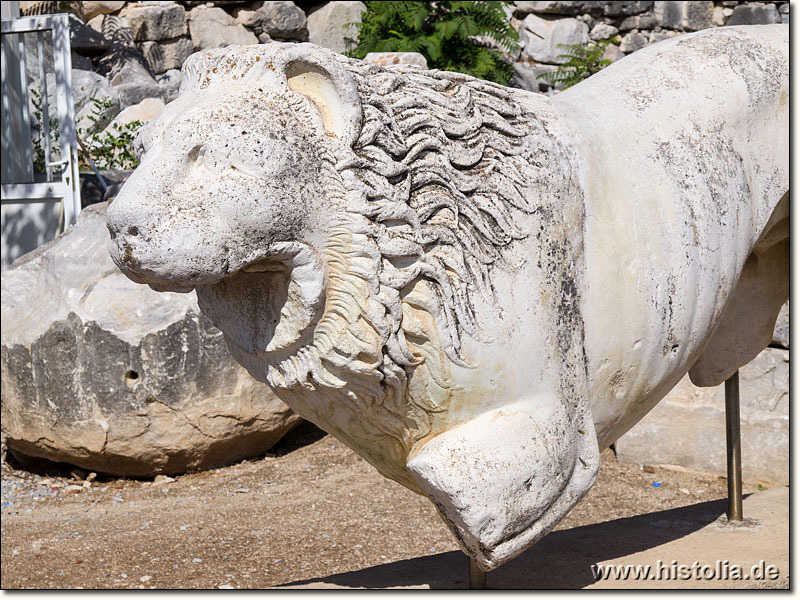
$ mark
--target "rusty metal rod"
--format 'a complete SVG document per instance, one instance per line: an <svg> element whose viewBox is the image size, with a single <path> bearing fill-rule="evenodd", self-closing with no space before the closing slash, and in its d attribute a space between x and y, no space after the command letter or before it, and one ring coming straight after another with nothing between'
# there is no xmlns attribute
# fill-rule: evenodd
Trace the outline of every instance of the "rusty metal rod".
<svg viewBox="0 0 800 600"><path fill-rule="evenodd" d="M473 558L469 557L469 589L483 590L487 589L486 584L486 572L481 569L478 564Z"/></svg>
<svg viewBox="0 0 800 600"><path fill-rule="evenodd" d="M726 438L727 456L728 510L727 515L729 521L743 521L742 500L741 452L740 421L739 394L739 374L737 370L732 376L725 381Z"/></svg>

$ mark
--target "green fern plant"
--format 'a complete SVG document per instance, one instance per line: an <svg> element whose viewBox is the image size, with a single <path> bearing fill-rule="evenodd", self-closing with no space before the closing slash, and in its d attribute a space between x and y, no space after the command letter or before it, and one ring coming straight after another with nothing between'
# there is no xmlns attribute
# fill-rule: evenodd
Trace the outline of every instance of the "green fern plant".
<svg viewBox="0 0 800 600"><path fill-rule="evenodd" d="M502 6L511 2L491 1L453 1L431 2L397 1L368 1L360 23L356 24L358 41L347 53L350 57L363 58L370 52L418 52L425 56L430 68L465 73L506 85L513 73L513 67L503 56L503 51L512 51L520 38L510 23Z"/></svg>
<svg viewBox="0 0 800 600"><path fill-rule="evenodd" d="M579 44L560 44L556 47L566 52L557 56L567 61L562 64L554 72L541 74L538 78L547 80L553 86L561 86L562 89L566 89L580 82L603 69L613 62L602 57L610 41L605 39L593 45L585 47Z"/></svg>

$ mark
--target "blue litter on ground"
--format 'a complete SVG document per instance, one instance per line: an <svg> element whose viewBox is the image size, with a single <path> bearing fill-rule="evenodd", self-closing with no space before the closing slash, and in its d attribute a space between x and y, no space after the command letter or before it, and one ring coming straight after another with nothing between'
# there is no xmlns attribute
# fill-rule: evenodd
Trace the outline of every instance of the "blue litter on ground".
<svg viewBox="0 0 800 600"><path fill-rule="evenodd" d="M653 485L651 486L656 487L661 487L661 483L659 482L655 482L651 484Z"/></svg>

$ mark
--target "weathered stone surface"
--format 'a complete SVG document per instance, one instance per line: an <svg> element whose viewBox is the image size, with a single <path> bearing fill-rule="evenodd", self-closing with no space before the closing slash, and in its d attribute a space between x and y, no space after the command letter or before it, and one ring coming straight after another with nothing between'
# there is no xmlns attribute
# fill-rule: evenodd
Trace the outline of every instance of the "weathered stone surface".
<svg viewBox="0 0 800 600"><path fill-rule="evenodd" d="M670 464L723 475L727 473L724 386L709 388L694 387L686 376L647 416L616 442L617 459L623 462L639 464ZM787 350L766 349L753 361L740 369L740 407L743 478L752 481L762 481L785 485L789 483L789 358Z"/></svg>
<svg viewBox="0 0 800 600"><path fill-rule="evenodd" d="M266 386L255 381L229 357L222 334L199 313L194 295L158 294L125 278L108 258L104 203L84 209L77 224L60 238L26 256L2 275L2 431L10 451L71 463L93 471L132 476L148 476L227 464L268 450L298 419Z"/></svg>
<svg viewBox="0 0 800 600"><path fill-rule="evenodd" d="M575 16L583 14L589 14L598 16L603 14L603 6L604 2L587 0L588 1L518 1L514 2L515 14L521 16L533 13Z"/></svg>
<svg viewBox="0 0 800 600"><path fill-rule="evenodd" d="M790 341L790 327L789 304L788 301L782 308L777 320L773 334L772 344L778 345L788 350Z"/></svg>
<svg viewBox="0 0 800 600"><path fill-rule="evenodd" d="M648 10L655 4L652 0L640 1L602 1L605 16L615 16L616 17L639 14Z"/></svg>
<svg viewBox="0 0 800 600"><path fill-rule="evenodd" d="M542 75L555 72L558 67L551 65L533 65L521 62L513 63L514 73L509 84L509 86L534 92L545 92L552 87L548 80L539 77Z"/></svg>
<svg viewBox="0 0 800 600"><path fill-rule="evenodd" d="M256 36L219 7L201 7L192 8L189 14L189 29L194 49L198 50L236 45L258 44L259 40Z"/></svg>
<svg viewBox="0 0 800 600"><path fill-rule="evenodd" d="M688 372L705 386L719 383L769 344L775 318L788 295L789 239L789 29L784 26L712 29L642 49L586 81L552 97L498 86L457 73L369 65L311 45L278 43L207 51L189 57L179 98L148 127L142 164L108 209L112 258L135 281L174 291L196 289L202 310L226 333L233 355L300 413L337 436L387 476L431 498L466 550L486 570L505 562L546 534L593 484L600 450L623 435Z"/></svg>
<svg viewBox="0 0 800 600"><path fill-rule="evenodd" d="M347 25L361 22L361 14L366 10L366 6L360 1L349 1L330 2L320 9L308 16L308 23L309 41L313 43L340 53L345 52L348 48L348 43L356 43L358 35L355 25Z"/></svg>
<svg viewBox="0 0 800 600"><path fill-rule="evenodd" d="M651 31L649 37L648 43L652 44L660 42L664 40L676 37L680 34L678 32L666 30L660 31Z"/></svg>
<svg viewBox="0 0 800 600"><path fill-rule="evenodd" d="M377 64L383 66L400 64L413 65L419 66L424 69L428 69L427 60L422 54L415 52L371 52L366 54L363 61L372 64Z"/></svg>
<svg viewBox="0 0 800 600"><path fill-rule="evenodd" d="M128 107L121 111L109 124L104 131L116 137L119 129L132 122L137 121L146 123L154 119L161 111L165 107L165 102L160 98L146 98L137 104Z"/></svg>
<svg viewBox="0 0 800 600"><path fill-rule="evenodd" d="M176 69L171 69L159 75L156 79L161 86L172 91L177 92L178 89L182 80L182 74L180 70Z"/></svg>
<svg viewBox="0 0 800 600"><path fill-rule="evenodd" d="M161 98L165 103L171 101L177 95L177 89L167 85L162 85L157 82L145 56L129 43L113 42L109 51L99 59L99 71L108 77L119 99L121 109L137 104L147 98Z"/></svg>
<svg viewBox="0 0 800 600"><path fill-rule="evenodd" d="M714 5L711 0L676 1L668 0L659 0L654 3L654 15L657 23L660 27L686 31L696 31L712 27L713 23L713 13Z"/></svg>
<svg viewBox="0 0 800 600"><path fill-rule="evenodd" d="M713 10L712 21L713 25L718 27L725 25L726 19L724 12L724 8L720 6L715 6Z"/></svg>
<svg viewBox="0 0 800 600"><path fill-rule="evenodd" d="M747 4L736 6L731 16L727 21L727 25L751 25L774 24L781 23L781 17L775 5L771 4Z"/></svg>
<svg viewBox="0 0 800 600"><path fill-rule="evenodd" d="M524 46L524 53L532 59L538 62L553 64L558 64L566 62L565 58L558 57L566 52L560 45L575 44L585 45L588 40L588 26L580 20L568 18L549 21L530 13L523 21L520 31L520 39Z"/></svg>
<svg viewBox="0 0 800 600"><path fill-rule="evenodd" d="M651 29L657 25L656 19L653 14L647 13L645 14L635 15L625 18L622 22L619 27L621 31L628 31L634 29Z"/></svg>
<svg viewBox="0 0 800 600"><path fill-rule="evenodd" d="M616 27L603 23L597 23L591 30L589 34L590 39L597 41L609 39L617 35L620 31Z"/></svg>
<svg viewBox="0 0 800 600"><path fill-rule="evenodd" d="M81 7L83 11L83 16L86 20L88 26L88 22L98 16L118 12L125 6L125 0L108 0L104 1L96 0L94 1L85 1L81 2Z"/></svg>
<svg viewBox="0 0 800 600"><path fill-rule="evenodd" d="M70 14L69 18L70 40L70 49L82 55L95 56L103 54L109 48L109 41L105 37L83 23L74 15Z"/></svg>
<svg viewBox="0 0 800 600"><path fill-rule="evenodd" d="M602 59L611 61L612 62L619 60L625 56L618 45L613 44L609 44L606 49L602 56Z"/></svg>
<svg viewBox="0 0 800 600"><path fill-rule="evenodd" d="M171 2L164 2L157 5L129 5L120 13L127 21L136 41L152 41L165 40L180 37L187 33L186 12L182 6Z"/></svg>
<svg viewBox="0 0 800 600"><path fill-rule="evenodd" d="M139 47L153 73L160 74L172 69L180 69L183 63L194 51L194 46L191 39L187 37L180 37L169 40L163 40L159 42L150 41L142 42Z"/></svg>
<svg viewBox="0 0 800 600"><path fill-rule="evenodd" d="M307 20L304 12L291 1L266 1L256 10L241 9L235 12L236 21L249 29L259 37L263 34L278 40L295 40L304 41L308 40Z"/></svg>
<svg viewBox="0 0 800 600"><path fill-rule="evenodd" d="M622 39L620 45L620 50L626 54L642 49L648 44L648 37L638 31L634 30L625 35Z"/></svg>
<svg viewBox="0 0 800 600"><path fill-rule="evenodd" d="M119 188L127 179L133 171L130 170L101 170L100 173L103 178L106 187L104 189L94 171L84 172L80 172L81 194L81 202L82 208L103 202L107 202L109 198L115 197Z"/></svg>

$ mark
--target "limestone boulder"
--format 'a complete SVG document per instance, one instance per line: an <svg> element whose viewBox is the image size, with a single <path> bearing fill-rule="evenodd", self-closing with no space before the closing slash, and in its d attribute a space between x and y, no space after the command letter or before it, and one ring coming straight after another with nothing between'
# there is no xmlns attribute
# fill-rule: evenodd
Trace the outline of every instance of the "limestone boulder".
<svg viewBox="0 0 800 600"><path fill-rule="evenodd" d="M223 336L198 310L194 294L163 294L129 281L108 257L104 203L85 208L77 224L57 239L20 259L2 275L2 436L10 452L66 462L99 472L129 476L150 476L228 464L267 451L300 419L263 384L256 381L229 356Z"/></svg>
<svg viewBox="0 0 800 600"><path fill-rule="evenodd" d="M639 14L651 9L655 3L651 0L617 1L611 0L600 2L603 6L603 15L613 17L619 17Z"/></svg>
<svg viewBox="0 0 800 600"><path fill-rule="evenodd" d="M603 22L596 24L591 30L589 35L592 40L597 41L609 39L614 37L619 33L619 29Z"/></svg>
<svg viewBox="0 0 800 600"><path fill-rule="evenodd" d="M309 36L306 15L293 1L266 1L256 10L248 10L244 9L235 11L236 21L252 31L258 36L265 35L277 40L287 40L307 41Z"/></svg>
<svg viewBox="0 0 800 600"><path fill-rule="evenodd" d="M189 31L195 51L232 45L241 45L256 44L260 41L254 34L219 7L211 7L199 6L191 10L189 14Z"/></svg>
<svg viewBox="0 0 800 600"><path fill-rule="evenodd" d="M161 98L146 98L136 105L130 106L121 111L110 123L105 129L103 133L107 133L116 137L125 125L138 121L142 123L147 123L156 117L166 105Z"/></svg>
<svg viewBox="0 0 800 600"><path fill-rule="evenodd" d="M616 442L617 459L623 462L637 464L658 464L673 465L723 475L727 473L724 386L702 388L694 386L687 376L646 416ZM789 483L789 350L768 348L740 370L740 406L743 479L750 481L760 481L784 485Z"/></svg>
<svg viewBox="0 0 800 600"><path fill-rule="evenodd" d="M644 48L648 43L648 37L644 34L634 30L625 35L620 42L620 49L624 54L628 54Z"/></svg>
<svg viewBox="0 0 800 600"><path fill-rule="evenodd" d="M588 1L518 1L514 2L515 14L522 16L533 13L577 16L583 14L588 14L596 16L602 15L604 2L587 0Z"/></svg>
<svg viewBox="0 0 800 600"><path fill-rule="evenodd" d="M175 98L177 91L174 87L161 84L156 79L146 57L130 43L114 42L108 52L99 59L99 72L108 77L119 99L121 109L137 104L147 98L160 98L166 103Z"/></svg>
<svg viewBox="0 0 800 600"><path fill-rule="evenodd" d="M121 0L113 1L108 0L104 1L84 1L80 3L83 10L83 15L87 22L96 17L102 15L114 13L119 11L124 7L125 2Z"/></svg>
<svg viewBox="0 0 800 600"><path fill-rule="evenodd" d="M729 25L749 25L776 24L782 22L780 14L775 5L771 4L743 4L735 7L732 14L726 23Z"/></svg>
<svg viewBox="0 0 800 600"><path fill-rule="evenodd" d="M535 92L546 92L552 87L551 83L545 78L541 76L557 71L557 67L550 65L533 65L522 62L517 62L513 64L514 72L509 83L509 86Z"/></svg>
<svg viewBox="0 0 800 600"><path fill-rule="evenodd" d="M663 28L684 31L696 31L712 27L714 4L711 0L695 1L655 1L654 6L654 15L657 25Z"/></svg>
<svg viewBox="0 0 800 600"><path fill-rule="evenodd" d="M69 15L70 45L72 50L81 55L90 56L95 56L103 54L109 48L109 40L93 29L87 26L74 15Z"/></svg>
<svg viewBox="0 0 800 600"><path fill-rule="evenodd" d="M136 41L155 41L175 38L187 34L186 11L182 6L172 2L161 2L151 5L132 5L125 8L120 14L127 20Z"/></svg>
<svg viewBox="0 0 800 600"><path fill-rule="evenodd" d="M657 26L657 22L653 13L646 13L644 14L640 14L629 16L622 21L619 27L620 31L629 31L633 29L644 30L650 30Z"/></svg>
<svg viewBox="0 0 800 600"><path fill-rule="evenodd" d="M520 32L520 37L526 55L535 61L550 64L560 64L566 62L565 58L558 57L566 52L560 46L564 45L575 44L585 45L588 41L589 28L586 23L577 19L569 18L553 20L545 20L531 13L523 20Z"/></svg>
<svg viewBox="0 0 800 600"><path fill-rule="evenodd" d="M157 41L148 41L142 42L138 47L147 60L149 66L153 73L160 74L172 69L180 69L183 63L194 51L194 46L190 38L186 37L177 37L179 38Z"/></svg>
<svg viewBox="0 0 800 600"><path fill-rule="evenodd" d="M339 2L330 2L320 9L308 16L309 41L313 43L343 54L349 48L349 44L356 44L358 36L357 30L354 24L361 22L361 15L366 9L366 5L359 1L343 1Z"/></svg>

